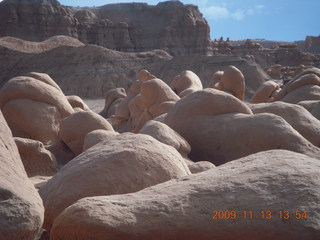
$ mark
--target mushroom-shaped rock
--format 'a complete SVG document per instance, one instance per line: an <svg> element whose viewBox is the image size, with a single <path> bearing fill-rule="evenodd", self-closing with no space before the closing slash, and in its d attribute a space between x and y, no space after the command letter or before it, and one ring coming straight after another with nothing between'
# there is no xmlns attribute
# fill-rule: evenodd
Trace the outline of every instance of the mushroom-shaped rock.
<svg viewBox="0 0 320 240"><path fill-rule="evenodd" d="M78 112L71 115L63 120L60 125L60 131L59 135L66 145L78 156L82 151L85 136L90 132L94 130L101 129L106 130L113 131L111 124L105 119L96 113L92 112L82 111L84 112Z"/></svg>
<svg viewBox="0 0 320 240"><path fill-rule="evenodd" d="M254 104L250 106L250 107L254 114L261 113L271 113L282 117L287 122L305 138L313 144L318 147L320 147L320 121L313 116L306 109L299 105L282 102L275 102L273 103L268 103Z"/></svg>
<svg viewBox="0 0 320 240"><path fill-rule="evenodd" d="M277 94L277 92L280 88L280 87L276 82L269 80L260 85L260 86L252 97L250 101L250 103L257 103L272 102L275 94Z"/></svg>
<svg viewBox="0 0 320 240"><path fill-rule="evenodd" d="M162 239L171 240L181 239L188 240L200 239L204 240L221 239L225 240L230 239L251 240L262 239L285 240L316 239L320 237L319 207L320 197L320 161L301 154L280 150L275 150L254 154L207 171L173 180L131 194L83 198L62 212L55 221L51 233L51 238L63 240L89 239L102 240L128 240L149 239L158 240Z"/></svg>
<svg viewBox="0 0 320 240"><path fill-rule="evenodd" d="M125 97L123 101L119 102L115 108L115 118L120 120L125 121L129 119L130 117L130 113L129 106L130 102L140 91L141 81L139 80L137 80L132 83L128 92L127 97Z"/></svg>
<svg viewBox="0 0 320 240"><path fill-rule="evenodd" d="M137 109L137 114L132 115L132 131L137 132L141 129L146 122L158 116L168 112L180 98L174 93L166 83L159 79L153 79L148 81L147 81L141 85L140 96L138 95L132 100L136 104L130 104L130 112L134 112L132 109L133 107Z"/></svg>
<svg viewBox="0 0 320 240"><path fill-rule="evenodd" d="M312 100L308 101L302 101L297 104L302 106L310 112L313 116L319 120L320 120L320 100Z"/></svg>
<svg viewBox="0 0 320 240"><path fill-rule="evenodd" d="M229 92L234 96L239 99L243 101L244 100L245 88L245 79L241 71L237 68L233 66L228 66L224 71L224 72L221 78L221 81L214 85L214 88L223 91Z"/></svg>
<svg viewBox="0 0 320 240"><path fill-rule="evenodd" d="M189 93L203 89L202 83L199 77L193 72L189 70L184 70L186 71L183 71L172 80L169 86L173 89L174 92L178 94L181 98L189 94Z"/></svg>
<svg viewBox="0 0 320 240"><path fill-rule="evenodd" d="M173 148L162 143L149 136L142 134L138 134L124 133L105 141L103 141L92 147L65 165L44 187L40 189L40 195L42 196L45 208L45 219L44 228L50 230L52 222L60 213L64 209L83 197L105 195L121 194L135 192L147 187L170 180L171 179L191 174L181 155Z"/></svg>
<svg viewBox="0 0 320 240"><path fill-rule="evenodd" d="M155 104L158 104L163 102L172 101L176 102L180 99L170 88L167 84L160 79L152 79L142 84L141 87L140 94L145 107L148 108Z"/></svg>
<svg viewBox="0 0 320 240"><path fill-rule="evenodd" d="M42 201L39 195L33 185L28 178L19 155L17 147L14 141L10 130L0 110L0 239L20 239L31 240L36 239L42 225L44 212Z"/></svg>
<svg viewBox="0 0 320 240"><path fill-rule="evenodd" d="M217 83L220 82L224 73L224 71L216 71L216 72L212 74L211 80L208 85L208 88L214 88Z"/></svg>
<svg viewBox="0 0 320 240"><path fill-rule="evenodd" d="M14 140L18 148L21 159L28 177L31 177L39 175L42 176L51 176L55 174L57 170L57 163L54 155L44 147L43 143L39 141L29 139L19 138L15 137Z"/></svg>
<svg viewBox="0 0 320 240"><path fill-rule="evenodd" d="M53 80L48 75L39 73L30 73L28 74L33 77L21 76L10 79L0 90L0 107L12 131L14 136L28 138L41 141L45 144L50 144L58 140L59 125L62 119L73 113L73 109L59 87L57 87Z"/></svg>
<svg viewBox="0 0 320 240"><path fill-rule="evenodd" d="M151 73L144 69L142 69L138 74L138 79L132 82L126 98L118 104L115 108L115 118L124 121L129 120L130 116L130 114L129 105L131 101L136 95L140 93L140 89L142 84L145 82L157 78L151 74Z"/></svg>
<svg viewBox="0 0 320 240"><path fill-rule="evenodd" d="M70 95L65 97L67 98L67 99L71 106L75 109L75 108L79 108L85 111L90 111L90 109L87 105L79 96L74 95Z"/></svg>
<svg viewBox="0 0 320 240"><path fill-rule="evenodd" d="M98 129L90 132L85 136L83 147L83 152L95 145L102 141L110 139L120 134L114 131L111 131Z"/></svg>
<svg viewBox="0 0 320 240"><path fill-rule="evenodd" d="M212 89L206 89L191 94L177 102L170 112L169 111L164 120L167 125L179 133L191 145L191 151L188 156L194 161L210 161L216 165L219 165L224 163L256 152L274 149L286 149L306 154L312 156L317 156L320 152L320 150L303 137L295 130L282 118L273 114L259 114L253 115L248 106L238 99L229 94Z"/></svg>
<svg viewBox="0 0 320 240"><path fill-rule="evenodd" d="M188 154L191 150L191 148L187 141L179 134L165 124L160 122L151 120L147 122L139 132L139 133L149 135L153 137L159 141L175 148L183 157L187 157Z"/></svg>
<svg viewBox="0 0 320 240"><path fill-rule="evenodd" d="M43 102L57 107L58 110L63 118L68 116L73 113L73 109L66 98L63 93L51 85L47 83L32 77L21 76L10 79L1 89L0 92L0 107L2 108L4 104L11 100L19 98L25 98L40 102Z"/></svg>
<svg viewBox="0 0 320 240"><path fill-rule="evenodd" d="M48 84L54 87L59 91L62 92L61 88L58 85L48 74L44 73L32 72L28 72L30 73L25 74L25 76L30 77L31 77L38 80Z"/></svg>
<svg viewBox="0 0 320 240"><path fill-rule="evenodd" d="M115 114L116 108L120 102L122 102L125 98L127 96L124 88L114 88L116 89L112 89L106 92L105 97L105 104L104 108L99 114L104 117L107 118Z"/></svg>

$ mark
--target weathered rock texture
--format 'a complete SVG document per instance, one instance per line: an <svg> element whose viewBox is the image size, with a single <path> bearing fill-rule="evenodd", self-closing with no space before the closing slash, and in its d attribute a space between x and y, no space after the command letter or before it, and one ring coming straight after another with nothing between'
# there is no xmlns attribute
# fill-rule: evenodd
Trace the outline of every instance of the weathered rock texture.
<svg viewBox="0 0 320 240"><path fill-rule="evenodd" d="M83 152L95 145L102 141L107 140L108 140L119 134L120 133L114 132L116 131L111 131L98 129L90 132L85 136L83 146Z"/></svg>
<svg viewBox="0 0 320 240"><path fill-rule="evenodd" d="M320 36L307 36L304 42L304 44L298 45L300 48L302 50L307 52L320 54Z"/></svg>
<svg viewBox="0 0 320 240"><path fill-rule="evenodd" d="M66 35L76 38L85 43L94 44L121 51L134 51L139 52L156 49L163 49L175 55L188 54L206 54L211 51L209 47L210 41L209 31L209 26L196 6L190 5L185 5L179 2L163 2L153 6L143 3L114 4L106 5L101 7L77 9L60 5L58 1L43 1L29 0L25 1L15 0L4 0L0 5L0 36L11 36L33 41L41 41L56 35Z"/></svg>
<svg viewBox="0 0 320 240"><path fill-rule="evenodd" d="M256 104L250 105L252 112L256 114L261 113L271 113L280 116L287 122L305 138L309 141L315 146L320 147L320 121L313 116L304 108L295 104L291 104L279 101L279 102L270 103L266 103Z"/></svg>
<svg viewBox="0 0 320 240"><path fill-rule="evenodd" d="M44 211L41 198L40 197L33 185L29 180L24 168L16 145L14 141L10 130L0 110L0 191L0 239L15 239L34 240L42 227Z"/></svg>
<svg viewBox="0 0 320 240"><path fill-rule="evenodd" d="M280 91L274 96L273 101L278 101L278 100L291 103L297 103L301 101L310 100L320 100L320 68L311 68L303 71L292 79L282 87Z"/></svg>
<svg viewBox="0 0 320 240"><path fill-rule="evenodd" d="M21 76L10 79L0 90L0 107L12 131L14 136L19 137L28 138L41 141L45 144L51 144L57 141L58 139L59 126L62 119L73 113L73 109L65 96L59 87L47 74L37 73L30 73L25 76Z"/></svg>
<svg viewBox="0 0 320 240"><path fill-rule="evenodd" d="M276 150L255 154L207 171L154 186L133 194L85 198L80 200L65 210L55 221L51 233L51 238L64 240L83 239L112 240L121 239L125 240L148 239L158 240L163 239L171 240L182 239L188 240L195 239L209 240L216 239L236 239L245 240L266 239L283 240L316 239L320 237L319 208L320 195L319 191L320 165L319 160L288 151ZM212 219L217 216L214 211L237 211L236 219ZM298 219L297 211L306 211L307 217ZM289 211L290 219L284 219L284 211ZM252 219L248 216L250 211L252 215ZM268 215L266 211L270 211L272 215ZM281 219L279 211L283 211ZM246 218L243 211L247 213ZM261 211L265 211L263 216Z"/></svg>
<svg viewBox="0 0 320 240"><path fill-rule="evenodd" d="M307 109L311 114L319 120L320 120L320 100L312 100L308 101L302 101L297 104L300 105Z"/></svg>
<svg viewBox="0 0 320 240"><path fill-rule="evenodd" d="M11 78L22 75L29 71L44 72L50 75L57 83L66 95L76 95L86 98L92 98L103 97L107 91L118 87L128 90L133 80L135 80L142 67L167 83L180 73L188 69L198 75L204 87L207 87L213 73L219 70L225 70L230 64L238 68L243 74L246 80L246 99L250 98L255 91L266 79L271 78L255 63L238 57L222 55L212 56L180 56L172 57L167 52L160 50L138 53L129 53L119 52L93 45L79 46L63 46L57 47L49 51L44 51L37 53L26 53L20 51L20 44L9 46L1 46L0 40L0 54L2 58L0 62L0 87ZM69 37L62 42L68 43Z"/></svg>
<svg viewBox="0 0 320 240"><path fill-rule="evenodd" d="M200 79L196 74L191 71L187 70L185 70L178 75L171 81L169 85L172 89L179 97L183 97L192 92L203 89L202 83Z"/></svg>
<svg viewBox="0 0 320 240"><path fill-rule="evenodd" d="M191 151L188 156L194 161L209 161L217 165L258 152L273 149L284 149L302 153L315 157L320 153L320 149L313 145L295 130L282 118L273 114L253 114L247 105L231 95L214 89L206 89L190 94L176 103L168 113L164 119L164 123L179 133L191 146Z"/></svg>
<svg viewBox="0 0 320 240"><path fill-rule="evenodd" d="M153 137L159 141L173 147L184 157L188 155L191 150L191 148L189 144L182 136L172 129L165 124L157 121L151 120L146 123L139 132L140 133L148 135Z"/></svg>
<svg viewBox="0 0 320 240"><path fill-rule="evenodd" d="M219 81L215 83L216 79L213 79L213 82L211 81L208 86L222 91L228 92L237 98L243 101L244 100L245 90L245 79L241 71L237 68L233 66L228 66L223 72L220 81Z"/></svg>
<svg viewBox="0 0 320 240"><path fill-rule="evenodd" d="M65 144L73 151L75 155L79 155L82 151L85 137L89 132L100 129L104 130L108 130L113 132L113 128L108 121L99 115L93 112L89 111L81 111L73 114L66 118L61 121L59 135Z"/></svg>
<svg viewBox="0 0 320 240"><path fill-rule="evenodd" d="M190 174L189 169L180 155L175 149L159 142L151 137L141 134L121 134L110 139L99 143L65 165L44 187L40 189L40 194L43 199L45 210L45 219L44 228L50 230L53 221L60 213L64 209L83 197L120 194L135 192L147 187L170 180L174 178L185 176Z"/></svg>
<svg viewBox="0 0 320 240"><path fill-rule="evenodd" d="M18 148L20 156L24 166L26 172L29 178L39 175L42 176L50 176L54 175L57 171L57 163L54 155L44 147L43 143L34 140L14 137L14 140Z"/></svg>
<svg viewBox="0 0 320 240"><path fill-rule="evenodd" d="M273 81L270 80L263 83L260 86L250 100L251 103L257 103L272 102L274 98L274 97L277 93L279 91L280 87L278 84Z"/></svg>
<svg viewBox="0 0 320 240"><path fill-rule="evenodd" d="M27 53L39 53L52 50L52 49L63 46L70 46L77 47L84 46L84 43L83 43L76 39L71 37L65 36L54 36L42 42L34 42L18 39L20 38L8 37L4 37L0 38L0 46L16 51Z"/></svg>

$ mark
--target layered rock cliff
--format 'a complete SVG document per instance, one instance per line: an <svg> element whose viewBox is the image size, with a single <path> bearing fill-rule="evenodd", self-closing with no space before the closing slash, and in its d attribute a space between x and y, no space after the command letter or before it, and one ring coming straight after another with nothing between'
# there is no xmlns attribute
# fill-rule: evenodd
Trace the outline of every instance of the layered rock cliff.
<svg viewBox="0 0 320 240"><path fill-rule="evenodd" d="M0 36L10 36L32 41L42 41L52 36L59 35L66 35L76 38L85 43L101 45L101 46L121 51L138 52L156 49L163 49L174 55L199 54L206 54L210 53L210 30L208 24L199 11L197 6L187 5L174 1L163 2L153 6L143 3L111 4L95 8L74 8L63 6L56 0L4 0L0 5Z"/></svg>

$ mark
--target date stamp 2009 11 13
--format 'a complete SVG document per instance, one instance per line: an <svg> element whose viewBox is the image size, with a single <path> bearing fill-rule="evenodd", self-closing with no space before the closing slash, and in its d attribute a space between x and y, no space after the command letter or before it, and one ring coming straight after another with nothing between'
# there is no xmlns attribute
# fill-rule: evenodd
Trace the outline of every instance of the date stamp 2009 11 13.
<svg viewBox="0 0 320 240"><path fill-rule="evenodd" d="M286 220L291 219L304 220L308 218L308 216L307 211L299 210L292 211L284 210L275 211L265 210L257 211L245 210L241 211L229 210L220 211L214 210L212 212L212 219L214 220L231 219L229 220L242 219L263 219L268 220L277 218L280 219Z"/></svg>

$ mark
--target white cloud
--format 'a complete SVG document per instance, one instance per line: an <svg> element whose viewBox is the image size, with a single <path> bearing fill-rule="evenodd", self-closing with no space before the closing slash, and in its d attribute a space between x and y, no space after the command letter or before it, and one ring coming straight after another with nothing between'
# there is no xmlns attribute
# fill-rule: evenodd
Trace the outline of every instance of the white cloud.
<svg viewBox="0 0 320 240"><path fill-rule="evenodd" d="M237 9L236 11L230 14L230 16L236 20L243 20L245 17L245 11L241 9Z"/></svg>
<svg viewBox="0 0 320 240"><path fill-rule="evenodd" d="M206 6L202 5L200 8L201 11L206 18L213 20L220 20L231 19L235 20L240 21L247 17L248 16L256 14L260 14L265 10L265 6L261 4L257 5L255 5L251 8L245 8L231 9L231 5L224 4L220 4L220 6L216 6L212 5L210 6L206 5ZM208 3L208 1L204 0L202 1Z"/></svg>
<svg viewBox="0 0 320 240"><path fill-rule="evenodd" d="M258 9L264 9L266 7L264 5L260 4L259 5L255 5L255 8Z"/></svg>
<svg viewBox="0 0 320 240"><path fill-rule="evenodd" d="M228 9L224 7L215 6L212 6L208 7L201 9L203 14L207 17L211 19L218 20L222 19L226 19L230 17L230 13Z"/></svg>

